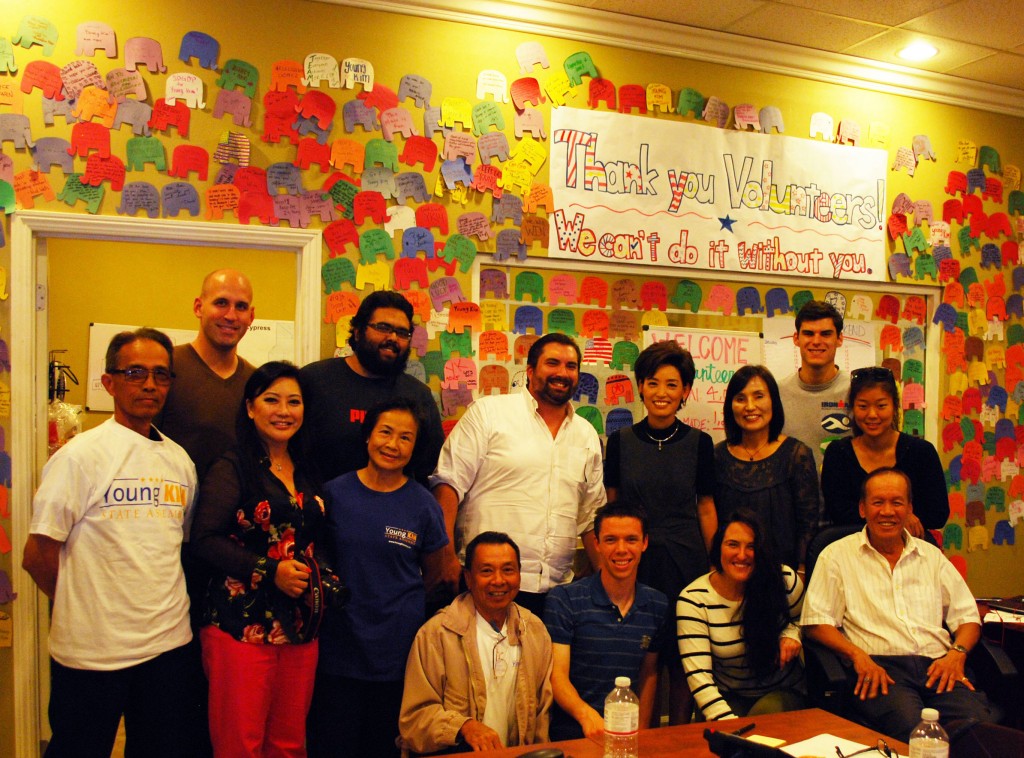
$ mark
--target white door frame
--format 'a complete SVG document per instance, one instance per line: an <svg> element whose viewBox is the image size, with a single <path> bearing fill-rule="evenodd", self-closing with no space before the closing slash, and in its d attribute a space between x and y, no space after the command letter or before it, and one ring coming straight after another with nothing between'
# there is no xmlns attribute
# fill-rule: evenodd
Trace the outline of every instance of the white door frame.
<svg viewBox="0 0 1024 758"><path fill-rule="evenodd" d="M12 464L10 503L12 518L12 584L18 598L13 613L14 714L15 758L38 758L43 731L44 693L48 700L48 684L41 680L48 670L47 641L43 632L48 628L48 605L27 573L20 568L31 517L31 503L39 472L46 460L47 352L47 263L46 240L51 237L90 240L264 250L286 250L296 254L295 361L299 366L319 358L321 301L319 284L322 253L322 231L284 228L31 211L18 211L11 216L11 397L11 437L7 440Z"/></svg>

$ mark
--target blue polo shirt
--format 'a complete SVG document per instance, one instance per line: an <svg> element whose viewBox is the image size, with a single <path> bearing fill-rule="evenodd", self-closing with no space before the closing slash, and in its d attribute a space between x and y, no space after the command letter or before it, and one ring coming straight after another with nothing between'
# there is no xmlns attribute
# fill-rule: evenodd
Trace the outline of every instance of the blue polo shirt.
<svg viewBox="0 0 1024 758"><path fill-rule="evenodd" d="M553 643L569 645L571 651L569 678L581 698L599 713L603 713L604 700L614 687L616 676L628 676L635 688L644 656L659 650L663 642L668 601L664 593L637 582L634 603L624 617L610 600L600 580L600 573L579 581L555 587L548 593L544 611L544 621ZM577 722L556 705L552 707L551 738L557 740L575 738L567 735L582 736L582 731Z"/></svg>

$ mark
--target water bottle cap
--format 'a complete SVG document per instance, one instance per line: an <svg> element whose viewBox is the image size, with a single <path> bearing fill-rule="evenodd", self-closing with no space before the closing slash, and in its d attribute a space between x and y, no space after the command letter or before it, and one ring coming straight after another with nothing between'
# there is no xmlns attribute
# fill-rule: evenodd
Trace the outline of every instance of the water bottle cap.
<svg viewBox="0 0 1024 758"><path fill-rule="evenodd" d="M618 676L615 680L615 686L618 688L629 688L631 684L631 681L629 677L622 676Z"/></svg>
<svg viewBox="0 0 1024 758"><path fill-rule="evenodd" d="M921 713L922 720L934 722L939 720L939 711L933 708L924 708Z"/></svg>

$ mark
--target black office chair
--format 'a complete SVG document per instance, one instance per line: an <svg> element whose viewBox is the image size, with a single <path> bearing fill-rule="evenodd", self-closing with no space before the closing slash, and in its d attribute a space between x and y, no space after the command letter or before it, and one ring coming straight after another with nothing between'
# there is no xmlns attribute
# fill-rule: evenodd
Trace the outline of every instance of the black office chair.
<svg viewBox="0 0 1024 758"><path fill-rule="evenodd" d="M987 723L979 723L972 719L952 721L945 726L950 739L950 758L1020 758L1024 753L1024 732L1004 726Z"/></svg>
<svg viewBox="0 0 1024 758"><path fill-rule="evenodd" d="M808 546L805 558L805 576L808 583L817 560L824 548L833 542L857 532L864 527L860 524L849 524L851 525L828 526L817 533Z"/></svg>
<svg viewBox="0 0 1024 758"><path fill-rule="evenodd" d="M852 667L844 663L838 655L831 650L805 637L803 641L805 660L805 675L810 703L852 721L860 721L849 704L855 680ZM974 671L976 682L991 700L1002 708L1005 714L1011 711L1005 706L1019 695L1018 672L1012 661L1003 649L982 637L969 655L968 664ZM861 525L830 526L819 532L808 547L805 564L808 584L815 564L823 549L833 542L861 530Z"/></svg>
<svg viewBox="0 0 1024 758"><path fill-rule="evenodd" d="M849 677L851 669L843 665L839 656L829 649L804 636L803 641L806 682L810 704L849 719L849 709L846 705L846 699L853 687ZM833 542L861 530L859 525L829 526L821 530L812 540L808 546L805 559L805 586L809 584L817 560L824 548Z"/></svg>

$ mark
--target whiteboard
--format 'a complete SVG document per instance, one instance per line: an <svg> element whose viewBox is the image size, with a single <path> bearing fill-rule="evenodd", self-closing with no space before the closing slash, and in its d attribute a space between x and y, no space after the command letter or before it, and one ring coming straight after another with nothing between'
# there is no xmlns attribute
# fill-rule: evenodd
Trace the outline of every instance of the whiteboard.
<svg viewBox="0 0 1024 758"><path fill-rule="evenodd" d="M778 381L798 371L801 364L800 353L792 338L795 332L795 318L786 315L763 320L765 355L765 363ZM857 368L877 365L876 351L878 328L877 322L869 321L856 321L847 319L844 324L842 345L838 347L836 354L836 363L840 369L848 373Z"/></svg>
<svg viewBox="0 0 1024 758"><path fill-rule="evenodd" d="M272 360L295 360L295 330L293 321L283 321L255 319L238 347L238 354L256 367ZM86 392L86 410L93 411L114 412L113 400L102 385L101 377L105 369L105 355L111 339L119 332L136 330L139 326L99 323L90 323L89 350ZM174 345L186 344L195 339L198 330L160 328L171 340Z"/></svg>
<svg viewBox="0 0 1024 758"><path fill-rule="evenodd" d="M686 404L677 415L679 419L691 426L706 432L717 442L725 439L723 402L728 383L735 372L744 365L763 363L763 342L759 333L662 326L644 327L643 344L645 348L658 341L674 340L691 353L695 364L696 374L691 394Z"/></svg>

